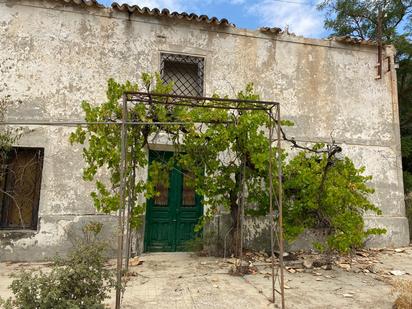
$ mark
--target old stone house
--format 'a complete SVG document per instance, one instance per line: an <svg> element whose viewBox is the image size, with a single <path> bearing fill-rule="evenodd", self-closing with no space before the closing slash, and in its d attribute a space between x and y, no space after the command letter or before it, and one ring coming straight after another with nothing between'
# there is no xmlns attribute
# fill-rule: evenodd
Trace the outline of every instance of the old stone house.
<svg viewBox="0 0 412 309"><path fill-rule="evenodd" d="M366 173L373 176L373 186L376 190L372 200L384 211L382 216L366 216L367 225L387 228L388 234L371 239L369 246L401 246L409 243L408 223L405 216L400 149L399 124L394 52L391 47L386 47L382 79L376 79L377 47L373 44L344 39L319 40L294 36L274 28L253 30L239 29L226 20L169 11L114 4L111 8L103 7L93 0L0 0L0 98L9 96L13 103L8 110L7 121L78 121L84 118L79 104L84 99L97 104L104 101L107 78L112 77L119 81L137 81L141 72L161 71L165 79L173 79L181 68L186 68L181 80L192 84L189 94L210 95L216 92L232 96L249 82L254 82L262 99L280 102L282 116L295 122L295 126L287 130L288 134L303 143L329 141L331 133L344 150L357 164L366 166ZM76 234L84 223L91 220L99 220L105 223L107 237L113 237L109 228L115 224L115 217L96 213L89 196L93 185L82 180L81 172L83 165L80 147L70 145L68 137L73 128L67 127L25 125L23 135L9 160L10 170L24 179L24 186L8 173L0 182L4 190L13 193L23 206L23 218L19 217L14 202L4 195L0 199L0 259L28 260L41 259L66 250L70 243L71 235ZM259 222L250 222L246 241L251 244L262 235L264 228ZM139 235L137 242L138 250L143 250L144 237L154 225L146 225L146 232Z"/></svg>

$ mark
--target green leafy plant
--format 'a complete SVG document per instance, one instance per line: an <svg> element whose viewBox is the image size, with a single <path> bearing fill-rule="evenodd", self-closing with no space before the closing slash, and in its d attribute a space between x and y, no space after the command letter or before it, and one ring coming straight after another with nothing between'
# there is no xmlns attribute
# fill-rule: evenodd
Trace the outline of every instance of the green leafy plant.
<svg viewBox="0 0 412 309"><path fill-rule="evenodd" d="M24 270L17 274L10 287L14 297L0 303L5 309L21 308L28 309L48 308L61 309L95 309L104 308L103 301L109 297L109 292L115 285L114 274L111 270L106 268L105 263L107 258L105 254L107 248L107 244L99 240L97 236L102 226L98 223L91 226L86 226L83 230L88 236L78 242L66 258L56 257L51 267L50 272L36 271L31 270L29 271Z"/></svg>
<svg viewBox="0 0 412 309"><path fill-rule="evenodd" d="M357 169L351 160L347 157L339 159L334 155L307 153L303 151L293 158L285 167L284 172L285 208L284 214L285 232L288 239L292 240L306 229L325 229L327 233L327 244L318 244L318 249L327 250L336 250L340 252L348 252L353 249L362 247L366 238L373 234L382 234L386 230L377 228L365 229L363 215L369 211L381 215L381 210L372 204L367 197L375 191L367 185L371 178L370 176L363 176L365 169L364 167Z"/></svg>
<svg viewBox="0 0 412 309"><path fill-rule="evenodd" d="M79 127L70 136L70 142L73 144L77 143L83 145L83 155L86 165L83 171L84 180L94 182L96 190L90 194L97 210L108 213L118 210L120 205L119 187L120 189L121 127L115 123L122 117L121 97L125 91L138 91L139 85L128 82L121 84L109 78L107 93L107 101L99 105L94 106L86 101L82 101L82 108L85 114L85 119L89 124L86 128ZM161 130L161 126L152 125L128 126L127 161L129 162L126 172L126 193L131 207L130 211L133 215L130 223L136 228L140 223L140 215L144 212L145 202L139 203L137 196L142 193L147 198L152 197L155 193L153 185L149 180L139 180L136 174L137 169L146 167L148 163L146 152L147 143L150 135L157 133ZM165 107L158 105L152 105L136 104L129 112L129 121L145 122L158 122L165 121L167 112ZM155 80L156 84L153 91L157 93L169 93L172 86L163 84L158 75L143 74L142 79L145 86L149 89ZM113 124L101 125L95 122L113 122Z"/></svg>
<svg viewBox="0 0 412 309"><path fill-rule="evenodd" d="M193 172L195 176L192 184L198 194L205 197L204 204L209 206L209 211L202 222L212 215L220 207L227 207L231 212L233 220L233 235L236 235L239 209L239 193L242 189L240 175L244 168L246 172L248 193L248 201L257 202L268 199L261 181L267 182L268 142L264 129L268 124L269 118L264 110L241 111L241 109L252 104L244 102L238 105L239 109L227 110L208 107L197 109L180 106L168 107L156 103L162 97L156 97L152 104L136 103L129 111L129 121L146 122L153 122L153 125L129 126L128 133L127 158L130 163L126 172L127 196L132 200L131 221L136 227L139 216L144 212L145 202L138 204L136 196L142 193L147 199L157 194L153 185L156 175L160 174L160 169L170 168L176 163L184 168ZM84 180L95 181L96 189L91 195L96 209L109 213L119 209L120 163L120 127L116 125L97 125L93 122L118 121L121 117L121 107L119 101L125 91L138 91L137 84L126 83L122 85L110 79L108 83L107 102L93 107L88 101L82 103L86 121L90 124L85 128L79 127L70 137L70 142L84 145L83 154L86 164L83 174ZM177 151L168 164L154 164L150 167L148 179L137 180L136 169L145 167L148 163L146 150L151 136L155 136L161 132L168 134ZM147 91L157 94L171 93L172 85L163 83L158 74L143 74L142 79ZM245 91L238 94L238 98L245 101L259 99L249 84ZM165 121L174 122L183 121L185 125L172 125L156 124ZM222 160L222 153L230 154L231 158L229 162ZM198 123L207 123L208 125L199 128ZM108 172L108 180L103 176L104 172Z"/></svg>
<svg viewBox="0 0 412 309"><path fill-rule="evenodd" d="M189 115L196 122L207 122L205 129L193 126L185 134L179 147L183 151L176 155L180 165L186 169L192 171L195 176L192 184L198 194L205 197L204 202L208 207L208 211L202 219L201 223L196 229L200 229L204 222L214 216L219 209L224 208L230 211L232 220L231 233L232 245L231 252L238 254L239 246L239 213L241 200L244 199L244 204L268 206L268 190L269 142L267 136L267 129L270 121L267 112L262 110L241 110L246 107L257 107L245 101L252 100L258 100L259 96L254 92L253 85L249 83L244 91L239 92L237 98L242 101L236 108L228 110L213 108L205 108L194 110ZM275 148L272 153L272 164L276 167ZM276 183L276 169L273 168L273 177Z"/></svg>
<svg viewBox="0 0 412 309"><path fill-rule="evenodd" d="M224 207L229 211L232 219L231 234L232 253L239 254L239 227L240 205L244 202L246 215L255 216L267 215L269 207L269 160L273 163L272 173L275 189L278 181L276 153L278 149L274 147L271 158L267 133L270 119L266 111L257 109L255 104L247 101L259 99L251 83L237 95L239 102L230 109L221 109L213 107L219 102L205 101L203 108L192 108L189 103L185 106L165 106L157 103L168 98L155 95L171 93L172 85L163 83L158 74L143 74L142 79L147 91L153 92L151 104L137 103L129 107L129 121L140 122L153 122L153 124L129 126L127 150L128 168L126 172L126 188L130 209L132 225L136 227L145 208L145 202L137 202L138 195L150 198L158 194L153 186L161 175L168 175L163 171L177 165L191 172L193 177L188 179L188 185L193 187L198 195L203 196L203 204L209 209L196 227L196 231L200 231L205 223ZM367 235L384 233L381 229L364 230L363 214L368 210L380 214L380 210L368 201L368 196L374 192L366 185L370 178L362 175L364 168L357 169L349 158L340 160L335 157L339 146L318 144L311 148L300 146L292 139L288 139L282 130L284 140L302 151L286 164L286 153L282 152L280 159L284 171L286 234L291 241L306 228L325 228L329 229L328 248L344 252L362 245ZM111 79L108 83L107 102L96 106L83 101L82 106L89 124L86 128L78 128L70 137L71 142L84 145L83 153L86 163L83 175L85 180L94 181L97 190L91 194L97 210L111 212L119 209L120 161L120 127L116 125L97 125L93 122L118 121L121 117L120 100L124 91L137 91L138 85L127 82L122 85ZM147 149L152 138L161 133L166 134L176 150L169 162L156 162L149 167L149 178L137 180L136 170L148 166ZM281 126L294 125L289 121L282 121ZM109 172L105 182L104 172ZM171 121L175 124L164 124Z"/></svg>

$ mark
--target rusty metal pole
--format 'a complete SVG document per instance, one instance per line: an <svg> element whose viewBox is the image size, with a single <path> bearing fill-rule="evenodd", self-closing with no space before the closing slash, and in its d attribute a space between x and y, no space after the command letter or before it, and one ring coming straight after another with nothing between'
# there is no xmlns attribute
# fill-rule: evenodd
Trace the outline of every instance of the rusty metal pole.
<svg viewBox="0 0 412 309"><path fill-rule="evenodd" d="M277 106L277 148L278 156L277 160L278 166L278 219L279 243L279 249L280 279L281 301L281 308L284 309L285 307L284 282L284 265L283 260L284 250L283 227L283 199L282 176L282 165L281 154L282 156L281 147L281 135L280 128L281 124L280 107L280 103Z"/></svg>
<svg viewBox="0 0 412 309"><path fill-rule="evenodd" d="M245 198L245 194L246 190L245 185L246 165L246 160L244 157L242 164L241 194L240 205L240 246L239 250L240 254L240 268L242 272L243 270L242 266L243 256L243 248L244 230L243 232L244 224L244 216Z"/></svg>
<svg viewBox="0 0 412 309"><path fill-rule="evenodd" d="M273 166L272 159L273 151L272 147L273 135L273 112L271 107L269 114L269 170L268 174L269 178L269 201L270 223L270 229L271 251L271 266L272 288L272 302L275 303L275 267L274 244L274 222L273 199L273 183L272 164Z"/></svg>
<svg viewBox="0 0 412 309"><path fill-rule="evenodd" d="M135 201L135 191L136 171L136 167L135 148L134 142L131 146L131 150L132 154L131 156L132 166L131 164L132 170L132 174L129 186L128 203L126 221L125 220L126 226L126 240L125 261L125 271L128 272L129 268L129 261L131 253L131 225L130 221L133 205ZM126 138L127 136L127 130L126 132Z"/></svg>
<svg viewBox="0 0 412 309"><path fill-rule="evenodd" d="M128 199L128 204L126 216L125 220L126 230L126 240L125 244L126 248L125 249L125 272L128 272L129 268L130 251L131 241L131 234L130 217L132 206L131 207L132 199L132 198L130 194L129 192Z"/></svg>
<svg viewBox="0 0 412 309"><path fill-rule="evenodd" d="M127 136L126 119L127 121L127 99L125 94L123 94L122 113L121 136L121 150L120 173L120 201L118 219L118 241L117 264L117 275L116 296L116 300L115 309L120 309L121 295L122 274L123 268L122 264L123 260L123 253L124 231L124 223L125 195L125 190L126 182L125 178L126 168L127 163L126 160Z"/></svg>

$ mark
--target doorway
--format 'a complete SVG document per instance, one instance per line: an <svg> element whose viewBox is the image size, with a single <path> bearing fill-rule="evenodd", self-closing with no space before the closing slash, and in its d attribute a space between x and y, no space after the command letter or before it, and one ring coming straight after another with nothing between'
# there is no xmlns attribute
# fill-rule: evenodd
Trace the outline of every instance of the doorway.
<svg viewBox="0 0 412 309"><path fill-rule="evenodd" d="M186 251L186 247L185 243L189 240L196 238L197 234L194 229L203 213L203 208L201 202L201 197L196 194L193 188L189 186L192 175L189 171L185 171L174 165L171 169L162 169L156 179L155 188L159 193L156 197L152 198L147 201L144 248L146 252ZM158 151L149 151L149 165L155 162L168 163L173 154L172 152Z"/></svg>

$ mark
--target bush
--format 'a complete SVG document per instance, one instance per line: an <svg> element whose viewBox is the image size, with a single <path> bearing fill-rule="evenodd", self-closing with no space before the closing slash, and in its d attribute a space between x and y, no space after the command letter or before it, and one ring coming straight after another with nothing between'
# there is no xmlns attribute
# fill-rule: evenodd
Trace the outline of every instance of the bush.
<svg viewBox="0 0 412 309"><path fill-rule="evenodd" d="M286 238L291 242L306 229L325 229L327 233L326 244L318 244L317 249L331 251L335 250L344 253L363 246L368 235L385 233L385 229L365 229L363 215L368 211L381 214L380 210L368 200L369 195L375 191L366 184L372 177L363 175L365 168L357 169L349 158L339 159L335 156L329 157L325 154L309 154L303 151L291 160L284 168L285 207L284 216Z"/></svg>
<svg viewBox="0 0 412 309"><path fill-rule="evenodd" d="M113 272L105 267L107 245L96 238L101 229L101 225L93 223L85 226L83 230L87 236L76 244L71 253L65 258L55 258L50 272L34 271L22 271L15 276L16 278L10 286L15 298L10 298L6 301L0 301L5 309L10 309L14 308L31 309L93 309L104 308L103 301L108 298L110 289L115 286L115 282Z"/></svg>

